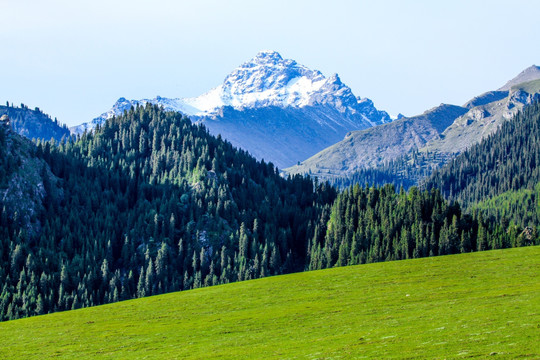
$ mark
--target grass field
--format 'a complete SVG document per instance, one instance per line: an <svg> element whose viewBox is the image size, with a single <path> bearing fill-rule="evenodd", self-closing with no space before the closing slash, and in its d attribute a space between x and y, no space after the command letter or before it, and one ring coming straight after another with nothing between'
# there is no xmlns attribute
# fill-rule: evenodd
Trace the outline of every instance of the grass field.
<svg viewBox="0 0 540 360"><path fill-rule="evenodd" d="M294 274L163 295L102 306L0 323L0 358L7 359L91 358L108 359L198 359L221 358L287 359L408 358L477 358L540 359L540 247L523 248L365 265Z"/></svg>

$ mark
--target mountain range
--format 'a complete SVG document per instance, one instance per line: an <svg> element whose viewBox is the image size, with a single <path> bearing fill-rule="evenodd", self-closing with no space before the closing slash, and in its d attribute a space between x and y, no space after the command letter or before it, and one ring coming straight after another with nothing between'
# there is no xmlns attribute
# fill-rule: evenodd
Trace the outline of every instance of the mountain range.
<svg viewBox="0 0 540 360"><path fill-rule="evenodd" d="M86 130L90 130L107 119L121 114L132 107L149 103L160 105L166 110L177 111L189 116L191 120L205 125L212 135L220 135L236 146L248 151L257 158L272 162L280 168L293 165L342 139L349 131L363 129L390 122L391 118L387 113L376 108L371 100L355 96L350 88L343 83L337 74L326 77L319 71L310 69L290 59L283 59L281 55L274 51L262 51L253 58L232 71L219 86L198 97L169 99L158 96L153 99L131 100L120 98L109 111L104 113L90 122L71 128L72 133L81 134Z"/></svg>
<svg viewBox="0 0 540 360"><path fill-rule="evenodd" d="M540 95L540 67L533 65L523 71L500 88L477 96L461 106L442 104L419 115L408 117L400 115L393 121L385 111L378 110L370 99L355 96L350 88L343 83L337 74L326 78L320 71L310 69L273 51L263 51L232 71L219 86L197 97L171 99L158 96L153 99L131 100L120 98L111 109L93 120L70 129L73 134L81 134L134 107L152 104L186 115L194 122L204 124L211 134L218 135L257 158L272 163L289 174L310 174L325 179L350 178L359 171L367 169L379 169L390 161L397 160L404 164L410 161L408 154L417 151L429 154L424 165L429 169L435 168L492 133L525 106L535 101ZM30 138L59 139L68 134L68 130L37 109L32 111L26 107L0 106L0 113L8 113L17 132Z"/></svg>
<svg viewBox="0 0 540 360"><path fill-rule="evenodd" d="M496 131L502 123L510 119L526 105L531 104L540 97L540 67L533 65L522 72L496 91L489 91L474 98L462 106L442 104L417 116L402 118L391 123L364 130L349 132L343 140L329 147L285 171L292 174L306 173L325 178L349 176L360 170L380 166L413 151L429 152L448 159L463 151Z"/></svg>

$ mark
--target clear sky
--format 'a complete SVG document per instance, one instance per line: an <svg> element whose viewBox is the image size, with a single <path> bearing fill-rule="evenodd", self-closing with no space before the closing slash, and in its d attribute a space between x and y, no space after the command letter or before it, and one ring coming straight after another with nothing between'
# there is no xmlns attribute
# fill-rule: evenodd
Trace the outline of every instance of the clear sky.
<svg viewBox="0 0 540 360"><path fill-rule="evenodd" d="M540 64L540 0L489 1L473 0L436 1L284 0L159 0L147 1L81 0L0 0L0 105L7 101L39 108L69 126L85 122L108 110L118 98L189 97L199 95L220 84L229 72L264 49L274 50L328 76L336 72L356 95L373 99L377 108L396 114L414 115L443 102L460 105L482 92L498 88L529 65Z"/></svg>

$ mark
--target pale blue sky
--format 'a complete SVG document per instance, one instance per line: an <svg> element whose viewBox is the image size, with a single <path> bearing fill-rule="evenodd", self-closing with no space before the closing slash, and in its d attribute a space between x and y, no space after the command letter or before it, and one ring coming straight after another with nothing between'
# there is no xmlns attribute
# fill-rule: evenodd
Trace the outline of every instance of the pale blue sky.
<svg viewBox="0 0 540 360"><path fill-rule="evenodd" d="M279 0L263 1L247 0L137 1L78 1L0 0L0 105L7 101L37 107L68 125L75 125L89 120L110 108L118 98L188 97L199 95L220 84L230 71L263 49L274 50L328 76L336 72L356 95L371 98L377 107L393 114L415 115L442 102L461 105L474 96L499 87L526 67L540 63L540 0L488 1L353 1Z"/></svg>

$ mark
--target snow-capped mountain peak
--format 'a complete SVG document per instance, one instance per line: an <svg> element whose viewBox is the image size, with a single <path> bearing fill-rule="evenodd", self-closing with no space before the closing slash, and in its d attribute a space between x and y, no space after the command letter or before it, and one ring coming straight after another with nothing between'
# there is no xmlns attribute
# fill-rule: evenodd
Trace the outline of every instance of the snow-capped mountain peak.
<svg viewBox="0 0 540 360"><path fill-rule="evenodd" d="M78 133L92 129L96 125L115 115L119 115L133 106L149 103L162 105L166 110L178 111L191 116L212 116L218 114L225 105L236 109L255 108L260 108L272 106L283 108L289 107L298 108L321 105L330 106L340 112L357 113L359 108L365 107L361 100L355 96L350 88L343 83L336 73L327 78L319 70L312 70L290 59L285 59L276 51L266 50L258 53L255 57L236 68L225 78L222 84L202 95L192 98L179 98L173 99L158 97L153 99L131 100L120 98L112 109L95 119L91 122L72 128L73 132ZM390 118L382 114L381 122L389 122ZM378 122L370 120L371 124Z"/></svg>
<svg viewBox="0 0 540 360"><path fill-rule="evenodd" d="M281 55L274 51L262 51L249 61L241 65L230 73L225 79L223 84L196 98L182 99L185 103L200 111L189 115L209 115L223 106L230 106L238 109L243 108L256 108L269 106L288 107L302 107L310 105L325 104L343 105L335 103L335 98L346 95L354 105L354 96L349 88L340 81L338 74L326 79L320 71L312 70L289 59L283 59Z"/></svg>
<svg viewBox="0 0 540 360"><path fill-rule="evenodd" d="M72 132L79 133L90 130L110 117L121 114L132 106L143 105L148 103L160 105L166 110L180 112L191 117L193 121L201 122L215 135L220 134L234 145L245 149L258 158L268 159L281 168L295 164L343 138L349 132L392 121L387 113L376 109L371 100L355 96L350 88L344 84L336 73L326 78L319 70L313 70L290 59L285 59L277 51L260 51L256 56L239 66L226 76L222 84L197 97L172 99L159 96L153 99L131 100L121 98L114 104L113 108L91 122L72 128Z"/></svg>

